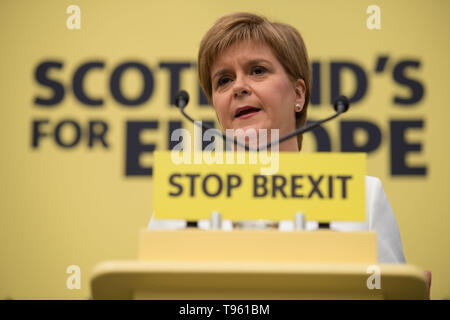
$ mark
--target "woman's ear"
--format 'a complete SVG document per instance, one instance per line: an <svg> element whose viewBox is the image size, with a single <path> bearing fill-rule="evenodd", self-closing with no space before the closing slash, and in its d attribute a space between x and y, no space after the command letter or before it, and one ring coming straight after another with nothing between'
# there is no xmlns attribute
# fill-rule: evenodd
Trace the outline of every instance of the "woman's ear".
<svg viewBox="0 0 450 320"><path fill-rule="evenodd" d="M303 79L297 79L294 84L294 88L296 96L295 104L297 105L298 103L301 107L300 112L302 111L305 103L305 99L306 89L305 83Z"/></svg>

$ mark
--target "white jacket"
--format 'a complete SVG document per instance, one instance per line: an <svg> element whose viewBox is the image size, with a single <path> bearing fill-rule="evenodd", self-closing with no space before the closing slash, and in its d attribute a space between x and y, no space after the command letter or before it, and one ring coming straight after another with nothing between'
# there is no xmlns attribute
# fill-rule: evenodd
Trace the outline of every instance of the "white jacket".
<svg viewBox="0 0 450 320"><path fill-rule="evenodd" d="M377 240L377 254L379 263L405 263L401 239L397 223L393 212L386 195L384 192L381 181L377 177L366 176L366 222L357 223L355 222L332 222L329 227L334 230L345 231L355 231L368 230L376 232Z"/></svg>
<svg viewBox="0 0 450 320"><path fill-rule="evenodd" d="M376 177L366 176L366 222L331 222L329 227L333 230L342 231L362 231L367 230L376 232L377 240L377 254L379 263L405 263L405 258L403 252L401 239L397 223L394 214L384 191L380 180ZM147 229L180 229L186 226L185 220L157 220L152 217ZM293 221L280 221L279 228L282 231L286 231L293 230ZM314 221L307 221L306 226L306 230L314 230L318 228L318 223ZM200 229L209 229L209 220L200 220L198 226ZM228 223L227 229L231 228L231 221L223 221Z"/></svg>

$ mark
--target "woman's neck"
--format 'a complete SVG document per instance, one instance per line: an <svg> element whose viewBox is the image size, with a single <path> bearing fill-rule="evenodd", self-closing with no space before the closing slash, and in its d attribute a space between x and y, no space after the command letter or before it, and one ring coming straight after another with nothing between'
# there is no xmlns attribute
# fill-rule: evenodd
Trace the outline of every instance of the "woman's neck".
<svg viewBox="0 0 450 320"><path fill-rule="evenodd" d="M279 151L288 152L297 152L299 151L297 137L295 136L279 144L278 149L279 147Z"/></svg>

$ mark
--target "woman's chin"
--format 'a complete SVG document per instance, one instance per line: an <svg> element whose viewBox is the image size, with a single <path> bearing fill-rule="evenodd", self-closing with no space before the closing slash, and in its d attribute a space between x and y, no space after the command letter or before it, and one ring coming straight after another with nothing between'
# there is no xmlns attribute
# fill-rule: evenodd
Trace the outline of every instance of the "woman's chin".
<svg viewBox="0 0 450 320"><path fill-rule="evenodd" d="M257 132L261 129L267 129L271 126L267 124L260 120L254 119L246 119L242 120L238 119L233 122L233 129L236 130L240 129L245 131L250 130L252 129L257 131Z"/></svg>

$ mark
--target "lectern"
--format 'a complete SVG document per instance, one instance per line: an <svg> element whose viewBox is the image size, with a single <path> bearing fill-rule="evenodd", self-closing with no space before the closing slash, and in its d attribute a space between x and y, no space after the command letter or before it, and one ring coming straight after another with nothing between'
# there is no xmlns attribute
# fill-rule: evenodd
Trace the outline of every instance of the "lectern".
<svg viewBox="0 0 450 320"><path fill-rule="evenodd" d="M236 155L222 159L222 164L203 164L195 159L175 157L169 152L155 152L154 191L154 209L160 226L141 232L137 261L111 261L98 264L92 274L91 288L93 299L425 299L427 295L426 277L423 271L416 267L402 264L378 264L376 234L370 231L342 232L330 230L327 223L319 224L328 228L308 229L305 221L365 221L365 154L312 154L280 153L273 154L270 173L261 169L267 162L241 164L234 161ZM242 158L251 160L251 155L247 153ZM214 154L219 161L221 154Z"/></svg>
<svg viewBox="0 0 450 320"><path fill-rule="evenodd" d="M98 299L272 299L427 299L426 279L424 273L418 267L401 264L376 264L376 235L372 232L303 231L281 232L277 230L252 230L218 231L188 230L146 230L141 233L138 259L134 261L109 261L97 265L93 271L91 283L92 297Z"/></svg>

